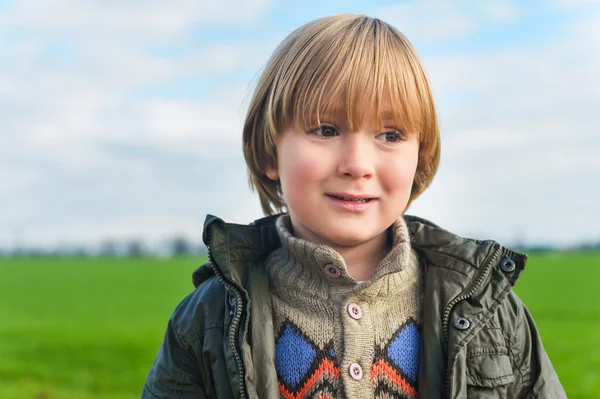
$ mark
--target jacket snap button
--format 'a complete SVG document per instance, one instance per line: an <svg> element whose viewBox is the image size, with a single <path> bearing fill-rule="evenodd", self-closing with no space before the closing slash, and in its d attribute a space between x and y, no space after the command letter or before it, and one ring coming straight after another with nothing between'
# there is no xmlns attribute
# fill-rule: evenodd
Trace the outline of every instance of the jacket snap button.
<svg viewBox="0 0 600 399"><path fill-rule="evenodd" d="M462 317L458 317L456 318L455 318L453 323L454 327L460 330L465 330L469 328L470 327L470 323L468 319Z"/></svg>
<svg viewBox="0 0 600 399"><path fill-rule="evenodd" d="M348 313L353 319L357 320L361 319L362 315L362 309L357 305L358 304L352 303L348 305L347 309Z"/></svg>
<svg viewBox="0 0 600 399"><path fill-rule="evenodd" d="M355 380L361 380L363 376L363 371L361 366L357 363L354 363L350 365L350 369L349 369L351 377Z"/></svg>
<svg viewBox="0 0 600 399"><path fill-rule="evenodd" d="M500 266L501 270L507 273L513 272L515 270L516 266L515 262L511 259L507 258L505 258L501 261Z"/></svg>
<svg viewBox="0 0 600 399"><path fill-rule="evenodd" d="M324 270L327 276L329 276L331 278L336 278L340 277L341 273L340 269L336 266L332 264L326 264Z"/></svg>

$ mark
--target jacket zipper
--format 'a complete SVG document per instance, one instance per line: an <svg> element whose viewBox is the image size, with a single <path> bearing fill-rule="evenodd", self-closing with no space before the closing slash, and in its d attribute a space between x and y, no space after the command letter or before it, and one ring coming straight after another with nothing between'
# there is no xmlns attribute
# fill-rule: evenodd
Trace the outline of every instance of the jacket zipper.
<svg viewBox="0 0 600 399"><path fill-rule="evenodd" d="M207 243L208 256L211 267L219 280L226 288L230 292L235 292L236 304L235 308L236 312L231 327L231 333L229 337L229 343L231 347L234 358L236 362L238 371L240 375L240 399L246 399L244 382L245 380L242 360L240 355L237 350L235 337L236 337L238 327L241 320L242 310L242 297L241 295L234 285L226 281L221 271L215 264L210 245L210 243Z"/></svg>
<svg viewBox="0 0 600 399"><path fill-rule="evenodd" d="M483 282L486 275L487 275L488 271L493 265L501 252L501 250L498 246L492 256L481 270L477 276L474 284L468 292L457 297L449 303L445 310L443 317L443 330L445 339L448 343L449 336L448 325L451 310L456 303L469 298L477 291ZM447 398L451 398L450 385L450 372L448 371L446 378L446 394Z"/></svg>

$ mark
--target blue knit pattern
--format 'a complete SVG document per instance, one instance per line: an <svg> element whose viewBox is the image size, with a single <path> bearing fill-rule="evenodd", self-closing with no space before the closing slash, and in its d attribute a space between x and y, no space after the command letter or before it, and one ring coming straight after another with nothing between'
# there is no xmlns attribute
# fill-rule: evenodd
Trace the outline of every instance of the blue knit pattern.
<svg viewBox="0 0 600 399"><path fill-rule="evenodd" d="M281 397L287 399L295 399L314 398L325 399L334 398L336 395L340 371L336 364L335 353L332 340L323 347L320 347L292 322L288 320L280 328L276 338L276 355L275 364L278 377L278 383Z"/></svg>
<svg viewBox="0 0 600 399"><path fill-rule="evenodd" d="M295 389L299 383L307 374L316 357L316 350L307 340L288 324L285 327L276 344L276 369L285 382Z"/></svg>
<svg viewBox="0 0 600 399"><path fill-rule="evenodd" d="M413 381L417 380L419 356L419 351L421 336L420 332L415 323L411 322L403 327L391 341L387 349L387 354L391 361L407 376Z"/></svg>
<svg viewBox="0 0 600 399"><path fill-rule="evenodd" d="M375 398L379 399L406 398L416 398L418 394L418 374L421 334L419 325L411 317L401 326L388 342L376 345L372 374L373 381L375 385Z"/></svg>

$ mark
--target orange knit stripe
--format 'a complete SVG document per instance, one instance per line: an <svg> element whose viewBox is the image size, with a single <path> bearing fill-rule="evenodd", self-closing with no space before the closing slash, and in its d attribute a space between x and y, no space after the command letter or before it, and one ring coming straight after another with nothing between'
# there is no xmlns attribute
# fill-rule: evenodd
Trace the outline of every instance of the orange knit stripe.
<svg viewBox="0 0 600 399"><path fill-rule="evenodd" d="M294 394L288 391L282 383L279 383L279 387L281 395L286 399L300 399L305 397L308 392L323 375L328 374L338 380L340 373L339 368L335 367L334 363L328 359L324 359L315 372L298 393L294 395Z"/></svg>
<svg viewBox="0 0 600 399"><path fill-rule="evenodd" d="M372 371L372 379L374 383L378 377L381 373L407 393L413 397L417 398L417 393L416 389L412 386L389 365L383 359L379 359L373 366Z"/></svg>

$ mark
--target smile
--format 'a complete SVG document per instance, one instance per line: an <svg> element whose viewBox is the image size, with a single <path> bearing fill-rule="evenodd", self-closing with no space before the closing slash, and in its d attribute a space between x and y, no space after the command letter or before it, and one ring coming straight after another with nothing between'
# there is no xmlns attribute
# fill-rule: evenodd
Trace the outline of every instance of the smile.
<svg viewBox="0 0 600 399"><path fill-rule="evenodd" d="M380 198L367 194L362 195L357 195L345 193L332 193L324 195L328 198L330 203L337 209L347 212L358 214L360 214L375 206L378 202Z"/></svg>
<svg viewBox="0 0 600 399"><path fill-rule="evenodd" d="M376 198L359 198L361 199L349 198L335 195L331 195L327 194L327 196L341 200L348 201L357 202L362 203L369 202L375 199Z"/></svg>

